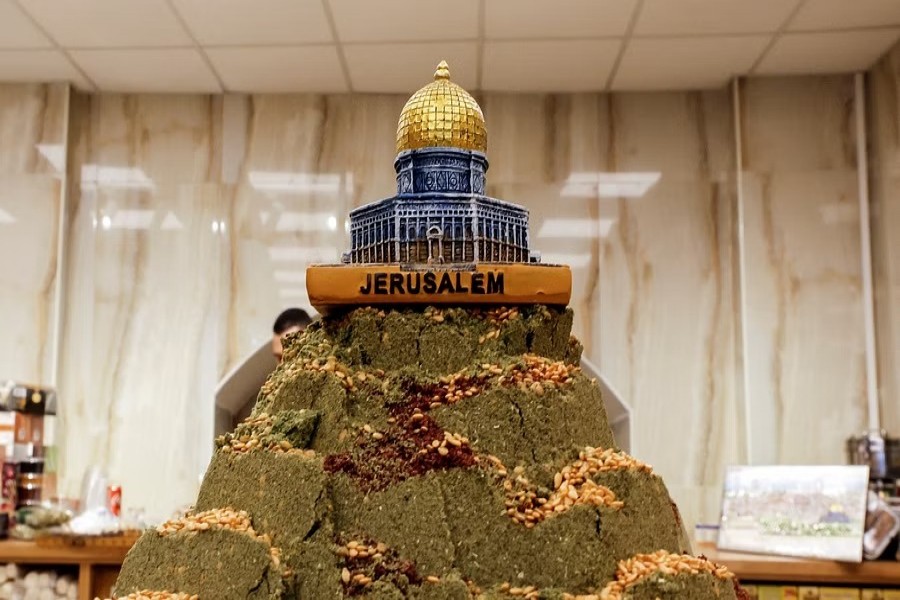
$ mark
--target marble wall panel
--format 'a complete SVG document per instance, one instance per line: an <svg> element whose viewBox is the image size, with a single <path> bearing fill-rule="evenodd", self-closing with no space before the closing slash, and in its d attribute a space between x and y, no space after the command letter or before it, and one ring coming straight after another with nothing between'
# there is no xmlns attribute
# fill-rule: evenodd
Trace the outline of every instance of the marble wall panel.
<svg viewBox="0 0 900 600"><path fill-rule="evenodd" d="M900 435L900 44L890 51L871 71L868 78L868 130L870 154L869 159L873 264L880 401L882 426L895 436Z"/></svg>
<svg viewBox="0 0 900 600"><path fill-rule="evenodd" d="M569 95L526 95L488 94L482 100L488 131L488 156L491 164L487 174L487 194L523 205L530 210L531 247L541 252L543 262L569 264L573 272L573 293L571 305L576 314L573 332L584 344L586 357L594 357L593 322L597 316L595 298L598 281L599 241L602 227L595 185L579 185L581 179L595 177L604 161L604 133L607 129L607 97L597 94Z"/></svg>
<svg viewBox="0 0 900 600"><path fill-rule="evenodd" d="M603 183L599 188L600 219L606 229L600 246L598 306L594 318L595 357L601 368L632 407L633 450L664 476L688 523L717 519L720 484L725 465L744 460L738 389L736 383L736 330L737 324L734 213L735 202L733 121L728 91L702 93L615 94L609 99Z"/></svg>
<svg viewBox="0 0 900 600"><path fill-rule="evenodd" d="M849 76L751 79L741 82L742 196L744 211L746 288L745 318L750 460L754 463L843 463L843 439L865 427L867 417L865 392L853 79Z"/></svg>
<svg viewBox="0 0 900 600"><path fill-rule="evenodd" d="M192 502L212 447L212 397L225 359L220 338L227 304L220 296L224 239L222 230L226 213L219 179L220 100L202 96L76 96L72 114L73 142L69 173L71 188L68 221L69 251L62 379L62 493L78 496L82 474L91 464L103 467L124 489L124 508L145 508L154 517L165 517L175 507Z"/></svg>
<svg viewBox="0 0 900 600"><path fill-rule="evenodd" d="M349 242L344 223L351 208L394 194L395 123L405 100L398 96L255 95L226 97L225 145L223 149L225 180L230 192L228 237L231 259L229 294L227 366L232 367L270 338L272 325L280 310L295 305L311 311L305 289L305 268L314 262L337 262Z"/></svg>
<svg viewBox="0 0 900 600"><path fill-rule="evenodd" d="M0 379L7 378L47 385L55 384L55 355L57 348L57 319L59 231L65 175L68 86L61 84L42 85L34 84L10 85L0 85L0 329L3 333L3 342L0 346Z"/></svg>

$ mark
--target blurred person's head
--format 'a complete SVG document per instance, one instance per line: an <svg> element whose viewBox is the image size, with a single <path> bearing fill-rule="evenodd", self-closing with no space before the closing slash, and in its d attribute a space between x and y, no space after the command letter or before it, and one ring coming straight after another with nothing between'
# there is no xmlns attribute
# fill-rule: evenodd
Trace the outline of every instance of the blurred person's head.
<svg viewBox="0 0 900 600"><path fill-rule="evenodd" d="M277 318L273 326L272 347L273 354L279 363L282 361L283 353L282 337L288 334L303 331L312 321L306 311L298 308L289 308L282 312Z"/></svg>

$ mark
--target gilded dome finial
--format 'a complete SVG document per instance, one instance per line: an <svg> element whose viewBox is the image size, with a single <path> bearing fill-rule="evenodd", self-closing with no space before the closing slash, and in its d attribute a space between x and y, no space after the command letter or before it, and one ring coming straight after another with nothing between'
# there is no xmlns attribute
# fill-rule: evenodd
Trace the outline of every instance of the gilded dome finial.
<svg viewBox="0 0 900 600"><path fill-rule="evenodd" d="M443 79L448 80L450 79L450 72L448 63L442 59L438 65L434 75L435 80Z"/></svg>
<svg viewBox="0 0 900 600"><path fill-rule="evenodd" d="M447 62L442 60L434 73L434 80L419 90L409 98L401 113L397 130L397 153L429 147L441 147L475 151L485 153L487 146L487 137L483 114L475 99L461 87L450 80L450 71Z"/></svg>

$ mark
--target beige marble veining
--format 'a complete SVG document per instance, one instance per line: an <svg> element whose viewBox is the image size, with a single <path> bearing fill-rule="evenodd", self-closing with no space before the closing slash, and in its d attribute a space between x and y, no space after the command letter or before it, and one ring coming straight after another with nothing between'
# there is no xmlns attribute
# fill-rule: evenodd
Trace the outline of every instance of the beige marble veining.
<svg viewBox="0 0 900 600"><path fill-rule="evenodd" d="M719 486L725 465L744 460L736 380L735 335L736 322L733 219L734 208L732 115L726 91L705 93L615 94L609 100L604 171L619 175L615 185L601 191L600 218L612 224L602 240L599 270L599 315L595 315L596 361L632 407L633 451L652 463L666 480L690 523L717 519L718 504L704 501Z"/></svg>
<svg viewBox="0 0 900 600"><path fill-rule="evenodd" d="M44 174L55 178L63 175L65 160L65 149L67 129L68 86L64 84L0 84L0 174Z"/></svg>
<svg viewBox="0 0 900 600"><path fill-rule="evenodd" d="M328 97L329 128L326 132L322 161L324 172L352 174L352 208L383 198L393 196L396 192L395 170L392 163L396 157L396 132L398 117L408 97L401 95L342 95Z"/></svg>
<svg viewBox="0 0 900 600"><path fill-rule="evenodd" d="M866 420L858 210L852 77L757 78L741 82L743 174L742 200L744 205L747 356L744 363L747 374L751 462L758 463L843 463L843 440L864 428Z"/></svg>
<svg viewBox="0 0 900 600"><path fill-rule="evenodd" d="M900 45L897 45L869 73L867 130L871 152L869 159L872 237L872 249L876 319L876 334L881 415L882 426L895 436L900 436L900 103Z"/></svg>
<svg viewBox="0 0 900 600"><path fill-rule="evenodd" d="M226 114L239 124L228 123L241 137L223 148L224 162L235 166L236 179L229 188L228 229L231 268L225 289L229 291L226 372L270 337L272 323L281 309L292 304L308 308L304 282L305 263L299 257L327 260L336 259L338 246L337 219L345 203L340 193L340 181L322 174L319 169L325 117L324 96L232 96L225 99L233 107ZM333 217L334 232L329 229L329 216ZM315 257L310 255L324 252L328 256Z"/></svg>
<svg viewBox="0 0 900 600"><path fill-rule="evenodd" d="M124 489L123 506L146 509L153 517L165 517L174 507L191 502L210 452L212 433L212 395L218 380L223 319L219 277L223 243L219 225L224 221L223 194L217 181L219 165L215 141L219 127L220 102L207 96L78 96L71 112L74 160L70 164L69 257L61 390L62 493L77 496L83 470L92 465L102 466Z"/></svg>
<svg viewBox="0 0 900 600"><path fill-rule="evenodd" d="M577 188L570 183L574 174L597 172L602 156L602 138L605 98L596 94L570 95L527 95L487 94L482 100L488 131L488 156L491 164L487 174L487 195L524 205L530 212L530 246L542 253L542 263L569 263L573 273L573 291L571 305L575 313L573 332L584 344L586 356L593 357L592 324L595 312L592 300L597 283L600 229L599 207L593 192Z"/></svg>
<svg viewBox="0 0 900 600"><path fill-rule="evenodd" d="M337 262L348 243L344 222L351 208L391 195L395 188L393 167L396 120L405 99L398 96L253 95L228 97L226 101L233 108L225 113L239 124L227 123L237 139L223 149L225 164L234 165L235 179L231 191L229 240L232 263L229 280L228 368L236 364L271 336L272 323L281 310L293 305L311 310L305 290L305 266L315 262Z"/></svg>
<svg viewBox="0 0 900 600"><path fill-rule="evenodd" d="M5 341L0 346L0 379L9 378L47 385L55 385L53 369L56 347L56 319L59 231L62 208L62 194L65 177L65 152L68 85L5 84L0 86L0 288L0 327Z"/></svg>

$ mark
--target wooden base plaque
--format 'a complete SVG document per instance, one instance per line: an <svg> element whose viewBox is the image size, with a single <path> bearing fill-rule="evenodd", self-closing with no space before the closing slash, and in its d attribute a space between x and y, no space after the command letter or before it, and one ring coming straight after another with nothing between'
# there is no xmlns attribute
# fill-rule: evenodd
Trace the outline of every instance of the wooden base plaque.
<svg viewBox="0 0 900 600"><path fill-rule="evenodd" d="M306 281L310 303L322 314L341 307L399 305L515 305L528 304L567 305L571 297L572 277L569 266L514 263L483 263L478 265L452 266L407 267L395 264L345 265L315 265L308 267Z"/></svg>

